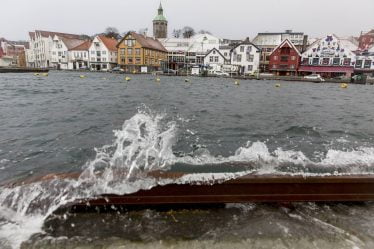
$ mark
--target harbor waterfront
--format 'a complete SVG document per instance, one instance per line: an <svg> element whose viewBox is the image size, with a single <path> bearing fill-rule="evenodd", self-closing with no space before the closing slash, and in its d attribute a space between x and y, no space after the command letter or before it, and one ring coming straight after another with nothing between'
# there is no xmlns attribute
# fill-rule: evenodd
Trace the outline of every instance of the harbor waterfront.
<svg viewBox="0 0 374 249"><path fill-rule="evenodd" d="M303 203L286 205L270 204L228 204L223 206L160 210L148 208L140 210L114 210L98 214L94 212L82 213L70 212L61 208L71 201L108 192L122 194L166 183L138 177L143 173L159 170L195 173L207 181L233 179L249 171L256 174L329 175L372 175L374 163L374 100L371 93L372 86L351 84L345 89L336 84L314 84L307 82L290 82L278 80L239 80L239 85L234 78L157 76L148 74L129 74L66 72L51 70L48 75L20 74L0 74L1 139L0 146L0 248L118 248L122 246L137 248L184 248L188 247L237 248L316 248L370 248L374 247L373 203ZM57 179L48 183L27 183L24 179L59 173L64 173L83 172L77 180ZM14 181L25 182L20 186L7 184ZM132 174L114 174L124 169Z"/></svg>

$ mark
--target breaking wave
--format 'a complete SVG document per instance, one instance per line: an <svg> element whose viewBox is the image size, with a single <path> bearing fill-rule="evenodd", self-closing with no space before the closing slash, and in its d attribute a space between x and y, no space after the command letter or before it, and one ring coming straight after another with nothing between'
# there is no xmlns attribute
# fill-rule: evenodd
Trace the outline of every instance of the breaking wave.
<svg viewBox="0 0 374 249"><path fill-rule="evenodd" d="M142 189L148 189L154 186L172 183L191 183L197 181L226 180L238 177L252 172L259 174L275 173L288 174L349 174L370 173L374 162L374 148L361 147L356 150L348 151L329 150L323 159L317 162L308 158L300 151L277 149L271 152L264 142L248 142L246 146L238 148L233 155L226 157L211 155L207 149L198 146L193 153L179 155L172 151L178 136L178 121L167 121L166 114L156 114L149 111L140 111L131 118L125 121L121 130L114 131L115 141L110 145L106 145L96 150L96 158L84 165L81 173L75 178L49 176L39 181L0 187L0 248L17 248L34 233L41 232L44 220L58 208L73 202L78 199L91 198L105 193L120 194L132 193ZM148 172L163 170L171 170L176 165L180 165L203 168L207 166L218 168L227 165L240 167L233 171L210 173L188 174L176 179L160 179L146 176Z"/></svg>

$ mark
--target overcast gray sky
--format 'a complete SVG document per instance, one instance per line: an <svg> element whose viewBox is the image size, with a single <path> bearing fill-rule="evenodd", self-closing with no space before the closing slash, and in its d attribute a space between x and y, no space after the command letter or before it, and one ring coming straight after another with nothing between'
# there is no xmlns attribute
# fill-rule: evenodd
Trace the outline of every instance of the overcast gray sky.
<svg viewBox="0 0 374 249"><path fill-rule="evenodd" d="M328 33L334 33L340 36L358 35L362 30L366 31L374 28L374 0L162 0L165 14L169 22L169 34L175 28L180 28L186 25L192 26L196 30L205 29L222 38L243 38L248 36L252 38L259 32L270 31L274 32L289 29L306 33L311 37L318 37ZM37 29L60 32L93 34L104 31L105 27L112 26L117 27L121 32L132 30L137 31L142 28L148 28L152 32L152 20L156 14L160 0L62 0L58 1L52 0L1 0L0 6L1 10L0 19L0 36L12 40L27 39L27 32Z"/></svg>

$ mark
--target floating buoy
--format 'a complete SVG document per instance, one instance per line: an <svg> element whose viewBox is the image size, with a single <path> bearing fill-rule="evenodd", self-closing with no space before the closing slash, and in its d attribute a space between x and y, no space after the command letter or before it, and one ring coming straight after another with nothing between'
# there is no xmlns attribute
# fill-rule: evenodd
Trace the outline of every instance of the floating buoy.
<svg viewBox="0 0 374 249"><path fill-rule="evenodd" d="M185 79L185 82L189 82L190 80L189 79Z"/></svg>
<svg viewBox="0 0 374 249"><path fill-rule="evenodd" d="M129 77L125 77L126 82L127 81L130 81L132 79Z"/></svg>
<svg viewBox="0 0 374 249"><path fill-rule="evenodd" d="M87 76L83 75L80 75L80 78L85 78Z"/></svg>
<svg viewBox="0 0 374 249"><path fill-rule="evenodd" d="M275 83L275 87L280 87L281 86L278 82L276 85Z"/></svg>
<svg viewBox="0 0 374 249"><path fill-rule="evenodd" d="M343 83L339 86L342 88L347 88L348 86L348 84L347 83Z"/></svg>
<svg viewBox="0 0 374 249"><path fill-rule="evenodd" d="M39 76L39 73L34 73L34 76Z"/></svg>
<svg viewBox="0 0 374 249"><path fill-rule="evenodd" d="M160 78L156 78L156 82L160 82Z"/></svg>
<svg viewBox="0 0 374 249"><path fill-rule="evenodd" d="M240 85L240 83L237 79L234 83L236 85Z"/></svg>
<svg viewBox="0 0 374 249"><path fill-rule="evenodd" d="M44 76L48 76L50 74L46 73L41 74Z"/></svg>

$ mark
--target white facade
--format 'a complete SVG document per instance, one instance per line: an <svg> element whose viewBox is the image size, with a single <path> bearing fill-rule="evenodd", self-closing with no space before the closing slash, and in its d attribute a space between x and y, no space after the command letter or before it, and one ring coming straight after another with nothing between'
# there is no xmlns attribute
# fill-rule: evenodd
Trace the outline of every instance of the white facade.
<svg viewBox="0 0 374 249"><path fill-rule="evenodd" d="M51 49L51 66L55 68L64 70L68 69L68 49L66 45L64 43L59 37L55 35L53 39L53 45Z"/></svg>
<svg viewBox="0 0 374 249"><path fill-rule="evenodd" d="M68 69L70 70L87 69L89 65L89 53L88 49L86 50L78 50L72 49L74 50L69 51L69 56Z"/></svg>
<svg viewBox="0 0 374 249"><path fill-rule="evenodd" d="M76 52L72 54L71 50L87 41L80 39L70 39L65 37L61 37L57 35L55 35L53 39L53 44L52 49L51 51L52 55L51 59L52 67L59 69L65 70L70 69L80 69L76 67L75 67L73 62L75 61L75 57L73 56L80 56ZM88 61L88 56L86 51L86 58Z"/></svg>
<svg viewBox="0 0 374 249"><path fill-rule="evenodd" d="M238 66L239 70L239 74L254 74L258 72L260 63L260 58L261 50L256 46L247 40L238 45L232 49L231 54L231 65L233 65Z"/></svg>
<svg viewBox="0 0 374 249"><path fill-rule="evenodd" d="M351 67L355 66L356 56L354 52L357 50L357 46L348 40L344 39L340 39L334 35L327 35L327 36L313 43L302 55L301 61L302 65L321 66L340 66Z"/></svg>
<svg viewBox="0 0 374 249"><path fill-rule="evenodd" d="M91 46L89 48L89 66L90 70L97 71L107 71L111 69L117 65L117 50L111 49L108 48L99 36L96 36L92 42Z"/></svg>
<svg viewBox="0 0 374 249"><path fill-rule="evenodd" d="M169 62L181 63L185 62L189 64L203 64L206 53L215 48L218 49L220 44L219 38L209 34L198 34L190 38L174 38L158 39L162 44L168 51Z"/></svg>
<svg viewBox="0 0 374 249"><path fill-rule="evenodd" d="M210 69L214 71L222 71L223 64L224 65L229 63L229 62L221 53L220 51L215 48L208 52L204 58L204 65L208 66L209 68Z"/></svg>
<svg viewBox="0 0 374 249"><path fill-rule="evenodd" d="M366 52L360 53L356 56L355 69L356 72L361 72L365 73L365 72L373 74L374 72L374 51L372 52Z"/></svg>
<svg viewBox="0 0 374 249"><path fill-rule="evenodd" d="M51 50L53 43L53 38L50 36L46 36L48 37L42 36L40 32L35 32L34 39L30 39L30 48L33 49L34 58L35 62L35 67L40 68L49 68L51 65Z"/></svg>

